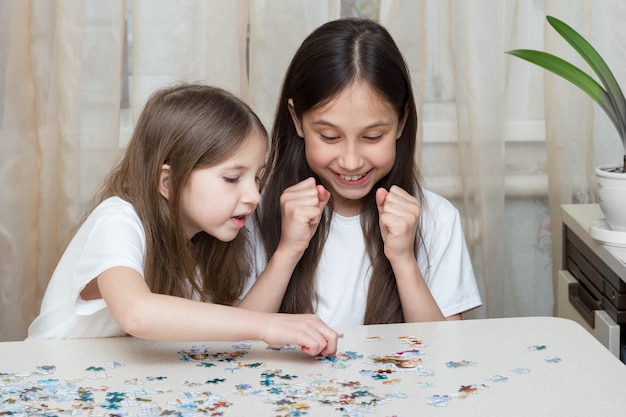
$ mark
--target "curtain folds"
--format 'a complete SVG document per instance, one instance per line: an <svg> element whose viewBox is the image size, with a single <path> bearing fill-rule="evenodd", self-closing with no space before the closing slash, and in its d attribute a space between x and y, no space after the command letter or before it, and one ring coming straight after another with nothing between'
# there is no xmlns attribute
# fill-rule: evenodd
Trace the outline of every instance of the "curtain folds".
<svg viewBox="0 0 626 417"><path fill-rule="evenodd" d="M250 2L250 46L249 50L250 58L249 70L250 84L249 104L253 107L269 131L271 126L284 73L293 55L306 36L316 28L327 21L336 19L340 17L340 2L336 0L320 0L315 2L301 1L284 1L260 0Z"/></svg>
<svg viewBox="0 0 626 417"><path fill-rule="evenodd" d="M24 339L29 322L35 317L49 278L71 229L85 212L88 201L122 151L144 103L154 89L184 80L204 82L226 88L249 103L270 130L284 71L302 39L323 22L363 10L386 26L395 38L407 62L419 103L420 143L416 158L421 168L425 187L446 196L459 209L484 303L471 317L493 317L553 314L553 279L561 258L560 204L595 202L594 166L613 162L624 151L609 120L589 98L568 83L528 63L505 54L510 49L525 48L545 50L587 67L544 20L546 15L555 15L580 31L597 47L620 80L626 79L626 28L621 20L626 14L626 4L621 1L563 0L372 0L368 1L334 0L195 0L176 3L168 0L62 0L1 1L0 7L0 178L5 187L0 209L0 341Z"/></svg>
<svg viewBox="0 0 626 417"><path fill-rule="evenodd" d="M132 117L136 120L146 99L154 89L181 81L197 82L201 81L221 86L239 96L246 98L248 91L246 70L246 27L248 19L248 2L240 0L226 1L194 1L182 2L142 0L132 0L132 72L131 95Z"/></svg>
<svg viewBox="0 0 626 417"><path fill-rule="evenodd" d="M505 153L504 118L501 109L503 98L503 45L501 36L494 36L494 33L504 33L502 18L505 3L488 0L479 0L474 2L454 1L450 10L451 16L450 26L453 55L453 64L456 89L457 137L460 155L464 156L459 160L463 187L463 207L466 219L473 219L477 226L474 230L476 236L470 236L470 249L479 281L482 285L484 302L482 316L500 316L504 314L504 305L506 301L505 244ZM491 27L489 32L481 29L485 26Z"/></svg>
<svg viewBox="0 0 626 417"><path fill-rule="evenodd" d="M0 89L3 93L0 102L0 141L2 148L0 155L0 178L5 185L0 210L0 288L0 340L13 340L24 335L24 328L28 325L37 302L38 256L38 221L40 156L35 111L33 73L30 55L22 52L29 49L27 30L30 17L29 9L25 4L15 2L6 4L0 11Z"/></svg>

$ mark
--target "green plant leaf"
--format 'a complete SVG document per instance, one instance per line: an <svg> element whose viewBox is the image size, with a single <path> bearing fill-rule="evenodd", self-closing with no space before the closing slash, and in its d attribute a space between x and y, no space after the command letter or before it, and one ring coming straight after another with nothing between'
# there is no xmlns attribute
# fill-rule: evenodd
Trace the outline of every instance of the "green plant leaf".
<svg viewBox="0 0 626 417"><path fill-rule="evenodd" d="M550 24L579 54L590 66L597 75L604 86L608 94L615 111L616 115L619 119L619 125L617 127L623 142L626 140L626 100L618 83L610 69L604 60L588 41L567 24L556 18L548 15L547 19Z"/></svg>
<svg viewBox="0 0 626 417"><path fill-rule="evenodd" d="M621 119L618 115L608 94L601 85L590 76L575 66L564 60L551 54L534 50L519 49L507 51L507 53L537 65L565 79L581 89L593 99L606 113L621 135L623 126Z"/></svg>

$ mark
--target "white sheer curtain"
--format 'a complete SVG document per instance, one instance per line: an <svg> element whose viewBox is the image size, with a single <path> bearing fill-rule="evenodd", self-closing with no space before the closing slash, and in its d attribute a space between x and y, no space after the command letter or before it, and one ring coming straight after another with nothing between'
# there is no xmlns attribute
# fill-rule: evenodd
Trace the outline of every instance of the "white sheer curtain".
<svg viewBox="0 0 626 417"><path fill-rule="evenodd" d="M132 0L132 68L131 101L133 120L138 116L146 99L155 89L181 81L200 81L218 85L231 91L242 98L248 95L248 85L246 71L246 26L248 22L248 2L240 0L228 1L168 1Z"/></svg>
<svg viewBox="0 0 626 417"><path fill-rule="evenodd" d="M382 22L397 40L412 73L416 95L421 101L419 160L426 187L449 198L462 213L467 240L485 304L471 317L491 317L552 314L552 275L560 256L560 203L594 201L593 167L621 156L621 146L608 120L582 92L542 70L503 53L512 48L545 49L578 62L577 58L545 22L546 13L556 16L585 32L615 70L618 80L626 80L626 27L620 22L626 7L621 1L561 0L329 0L312 2L307 0L132 0L58 0L6 1L0 2L0 178L6 187L0 208L0 340L21 340L35 314L67 233L83 213L84 206L122 149L147 96L156 88L183 80L207 82L226 88L248 101L270 128L284 69L304 37L323 22L345 15L365 14Z"/></svg>
<svg viewBox="0 0 626 417"><path fill-rule="evenodd" d="M250 62L249 66L250 82L250 93L249 102L269 130L271 126L282 79L285 71L294 53L306 36L317 27L327 21L336 19L340 17L340 2L336 0L305 1L277 0L251 0L249 13L250 19Z"/></svg>
<svg viewBox="0 0 626 417"><path fill-rule="evenodd" d="M0 4L0 132L1 153L0 179L6 186L0 209L0 340L12 340L24 338L27 327L38 310L40 300L52 270L58 259L58 250L69 230L77 221L83 196L92 192L94 183L107 171L118 152L120 74L124 14L123 3L74 0L62 1L33 0L29 2L5 1Z"/></svg>

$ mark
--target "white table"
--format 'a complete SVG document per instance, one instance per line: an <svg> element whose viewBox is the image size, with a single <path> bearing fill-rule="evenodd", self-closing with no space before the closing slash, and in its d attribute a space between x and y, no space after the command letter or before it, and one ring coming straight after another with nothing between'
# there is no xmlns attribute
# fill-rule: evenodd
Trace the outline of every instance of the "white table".
<svg viewBox="0 0 626 417"><path fill-rule="evenodd" d="M333 362L312 358L296 349L272 350L262 342L229 343L165 343L126 338L15 342L0 343L0 414L12 411L15 415L42 414L44 409L60 409L80 415L204 415L245 416L494 416L626 416L626 367L577 323L561 318L535 317L434 323L364 326L340 329L344 334L339 346L340 358ZM421 360L416 367L403 369L392 363L375 363L372 355L379 358L392 355ZM195 346L209 355L198 361L180 353Z"/></svg>

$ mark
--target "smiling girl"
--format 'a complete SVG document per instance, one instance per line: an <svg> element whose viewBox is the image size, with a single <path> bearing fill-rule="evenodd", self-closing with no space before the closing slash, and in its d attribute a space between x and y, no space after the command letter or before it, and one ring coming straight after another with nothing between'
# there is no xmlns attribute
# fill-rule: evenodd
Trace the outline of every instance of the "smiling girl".
<svg viewBox="0 0 626 417"><path fill-rule="evenodd" d="M94 208L78 228L55 270L45 294L40 314L29 327L29 339L121 336L126 334L149 339L187 341L260 339L272 345L299 344L309 354L335 354L337 334L314 315L269 314L229 306L237 301L250 270L250 261L245 223L255 210L260 199L259 176L265 165L267 134L261 122L248 106L227 92L213 87L192 84L176 86L156 92L147 102L121 162L114 168L94 201ZM256 306L244 299L250 309Z"/></svg>
<svg viewBox="0 0 626 417"><path fill-rule="evenodd" d="M274 122L268 166L263 178L264 191L255 228L258 241L257 266L248 285L247 302L255 300L267 310L297 313L315 313L332 326L361 324L460 319L463 313L480 305L481 301L465 242L458 211L445 198L421 188L415 158L417 134L417 113L408 70L395 42L381 24L365 19L341 19L323 24L304 40L287 69Z"/></svg>

